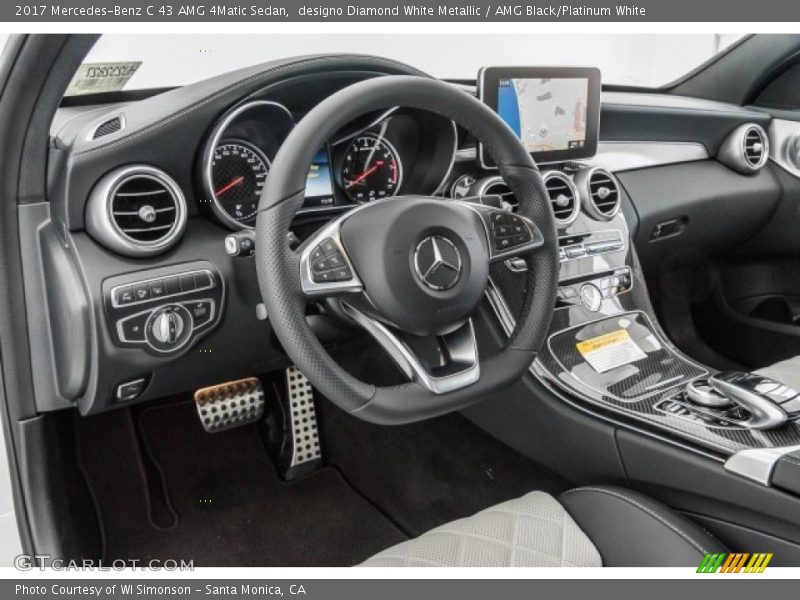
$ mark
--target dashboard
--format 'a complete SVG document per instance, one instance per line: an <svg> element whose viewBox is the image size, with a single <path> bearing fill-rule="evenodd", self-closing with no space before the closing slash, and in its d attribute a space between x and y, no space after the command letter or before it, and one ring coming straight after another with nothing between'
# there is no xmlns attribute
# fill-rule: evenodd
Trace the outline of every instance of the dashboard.
<svg viewBox="0 0 800 600"><path fill-rule="evenodd" d="M52 125L47 204L22 206L23 253L31 267L24 282L33 339L41 341L31 350L40 411L77 407L84 415L286 367L288 361L271 329L261 301L252 258L252 233L259 197L283 141L309 110L338 90L363 79L388 75L424 75L409 66L376 57L336 55L292 58L256 66L132 102L61 107ZM655 173L688 165L712 170L735 194L769 195L776 182L767 174L741 178L715 160L732 128L749 123L761 129L769 124L763 113L739 108L668 104L643 110L641 94L612 94L603 96L596 154L585 159L540 163L560 231L563 288L559 300L562 307L613 302L630 291L632 272L625 258L644 223L646 236L672 213L662 199L672 190L668 185L644 186L648 193L629 197L625 188L625 173ZM390 107L348 124L317 151L308 169L304 205L295 218L289 243L296 246L336 216L361 204L395 196L420 195L460 199L476 195L499 195L511 211L515 203L495 171L481 163L476 141L447 118L410 108ZM331 306L311 306L308 317L323 342L331 342ZM760 222L751 212L748 222L732 223L713 242L744 235L740 228ZM251 243L248 252L231 252L224 239L231 234ZM699 203L689 214L713 215L707 204ZM515 271L515 264L504 264L499 279ZM591 109L587 111L587 132L595 128ZM465 93L479 94L474 86L461 85ZM752 205L754 212L771 208Z"/></svg>

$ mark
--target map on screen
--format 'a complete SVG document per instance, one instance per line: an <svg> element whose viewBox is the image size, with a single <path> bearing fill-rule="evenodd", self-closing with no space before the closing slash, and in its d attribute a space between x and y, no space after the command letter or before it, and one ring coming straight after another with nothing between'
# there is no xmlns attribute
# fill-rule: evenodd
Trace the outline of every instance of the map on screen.
<svg viewBox="0 0 800 600"><path fill-rule="evenodd" d="M536 153L583 148L586 143L586 130L589 83L585 78L509 78L499 80L497 111L506 123L516 132L526 149L531 153Z"/></svg>

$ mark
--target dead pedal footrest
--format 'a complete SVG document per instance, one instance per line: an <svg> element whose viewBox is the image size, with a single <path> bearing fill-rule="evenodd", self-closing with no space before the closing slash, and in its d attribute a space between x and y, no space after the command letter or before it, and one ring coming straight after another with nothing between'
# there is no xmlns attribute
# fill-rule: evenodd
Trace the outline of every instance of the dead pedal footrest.
<svg viewBox="0 0 800 600"><path fill-rule="evenodd" d="M261 381L257 378L248 378L224 383L200 389L195 392L194 398L198 415L205 430L210 433L214 433L256 422L264 415L265 395Z"/></svg>

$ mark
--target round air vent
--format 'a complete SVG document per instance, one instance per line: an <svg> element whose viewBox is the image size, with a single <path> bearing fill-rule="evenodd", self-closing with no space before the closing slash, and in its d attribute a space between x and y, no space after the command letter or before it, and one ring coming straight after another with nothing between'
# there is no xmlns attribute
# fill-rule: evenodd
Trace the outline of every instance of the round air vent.
<svg viewBox="0 0 800 600"><path fill-rule="evenodd" d="M730 168L740 173L749 175L758 172L766 164L769 154L769 139L763 128L758 124L748 123L739 126L730 133L721 146L717 156L718 160Z"/></svg>
<svg viewBox="0 0 800 600"><path fill-rule="evenodd" d="M573 223L578 217L580 210L580 200L578 190L570 177L559 171L548 171L543 174L543 180L549 196L557 226L561 228L565 227Z"/></svg>
<svg viewBox="0 0 800 600"><path fill-rule="evenodd" d="M145 256L165 251L177 242L186 225L186 203L182 191L171 177L161 170L145 165L135 165L121 168L111 172L100 180L92 191L86 208L86 226L90 235L110 249L129 256Z"/></svg>
<svg viewBox="0 0 800 600"><path fill-rule="evenodd" d="M598 220L610 220L620 211L620 191L619 186L614 177L607 171L596 167L579 171L574 178L581 197L584 208L589 215Z"/></svg>
<svg viewBox="0 0 800 600"><path fill-rule="evenodd" d="M477 181L470 190L469 195L485 196L490 195L496 195L501 197L504 209L509 210L516 211L518 204L516 198L508 186L500 176L490 176Z"/></svg>

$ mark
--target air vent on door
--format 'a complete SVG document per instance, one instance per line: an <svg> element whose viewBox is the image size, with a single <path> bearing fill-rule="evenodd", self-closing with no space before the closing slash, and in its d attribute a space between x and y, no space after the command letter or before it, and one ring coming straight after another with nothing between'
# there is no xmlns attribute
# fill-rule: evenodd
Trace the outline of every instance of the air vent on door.
<svg viewBox="0 0 800 600"><path fill-rule="evenodd" d="M563 228L573 223L578 217L580 210L580 200L578 190L570 177L559 171L548 171L543 174L543 180L549 196L557 226Z"/></svg>
<svg viewBox="0 0 800 600"><path fill-rule="evenodd" d="M186 203L182 191L171 177L159 169L143 165L136 165L118 169L108 174L97 183L90 196L86 211L86 227L91 236L110 249L129 256L144 256L163 252L177 242L186 225Z"/></svg>
<svg viewBox="0 0 800 600"><path fill-rule="evenodd" d="M469 193L469 195L483 196L492 195L496 195L501 197L503 202L504 208L515 212L519 204L508 186L500 176L491 176L482 179L475 183Z"/></svg>
<svg viewBox="0 0 800 600"><path fill-rule="evenodd" d="M96 139L116 132L121 130L123 125L122 117L116 116L102 123L95 128L92 135L92 139Z"/></svg>
<svg viewBox="0 0 800 600"><path fill-rule="evenodd" d="M620 211L620 188L613 175L607 171L595 167L581 170L575 176L575 182L580 194L585 211L591 216L599 220L610 220Z"/></svg>
<svg viewBox="0 0 800 600"><path fill-rule="evenodd" d="M748 123L739 126L730 133L721 146L717 156L718 160L730 168L742 174L750 175L759 171L766 163L769 153L769 139L764 129L759 125L752 123Z"/></svg>

